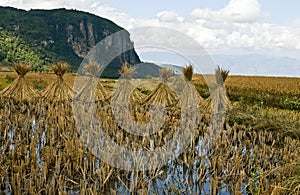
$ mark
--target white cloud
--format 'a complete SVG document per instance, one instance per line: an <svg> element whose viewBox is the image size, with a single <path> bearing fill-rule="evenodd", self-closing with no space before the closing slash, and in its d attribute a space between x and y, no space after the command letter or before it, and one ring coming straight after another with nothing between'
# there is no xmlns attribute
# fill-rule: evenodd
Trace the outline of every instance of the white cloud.
<svg viewBox="0 0 300 195"><path fill-rule="evenodd" d="M203 27L207 28L212 29L220 30L225 29L228 31L232 30L234 27L234 25L233 24L229 22L226 22L222 21L224 22L218 21L220 22L214 21L205 21L205 23L203 23Z"/></svg>
<svg viewBox="0 0 300 195"><path fill-rule="evenodd" d="M142 26L162 26L171 28L185 33L197 41L202 46L212 52L220 53L225 52L231 54L247 51L267 53L274 55L281 55L287 51L298 55L300 48L300 19L296 20L289 24L283 25L266 23L261 20L267 15L260 7L258 0L232 0L223 8L218 10L204 9L196 9L192 11L188 17L183 18L175 11L166 10L158 12L155 17L149 19L141 18L134 18L129 15L114 8L104 3L100 3L96 0L46 0L42 1L34 0L5 0L0 2L0 5L11 6L25 9L36 8L50 9L63 7L86 11L93 13L99 16L107 18L127 29ZM158 39L162 41L167 40L168 37L160 37L158 35L153 37L153 39Z"/></svg>
<svg viewBox="0 0 300 195"><path fill-rule="evenodd" d="M183 20L183 18L178 15L179 14L174 11L162 11L158 13L157 13L156 17L157 17L159 21L164 22L182 22Z"/></svg>
<svg viewBox="0 0 300 195"><path fill-rule="evenodd" d="M196 18L198 18L215 21L220 21L241 22L252 22L257 21L261 19L267 15L266 13L262 12L259 2L256 0L230 0L230 2L223 8L219 10L215 11L208 9L200 9L198 8L192 11L191 15Z"/></svg>
<svg viewBox="0 0 300 195"><path fill-rule="evenodd" d="M264 17L265 15L266 14L261 11L260 6L258 0L231 0L227 6L220 10L221 16L223 16L228 20L230 20L234 22L249 22L256 21Z"/></svg>

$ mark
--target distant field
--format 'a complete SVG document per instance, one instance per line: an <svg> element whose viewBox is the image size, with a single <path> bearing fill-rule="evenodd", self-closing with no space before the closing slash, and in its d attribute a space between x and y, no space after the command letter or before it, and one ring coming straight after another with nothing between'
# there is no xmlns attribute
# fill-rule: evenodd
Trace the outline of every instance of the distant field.
<svg viewBox="0 0 300 195"><path fill-rule="evenodd" d="M230 88L237 88L245 90L257 90L272 93L284 93L288 94L299 95L300 93L300 78L280 77L272 77L252 76L229 76L227 80L226 81L226 86ZM194 78L195 83L201 85L205 85L205 80L204 80L202 75L195 75Z"/></svg>
<svg viewBox="0 0 300 195"><path fill-rule="evenodd" d="M225 83L226 87L227 93L231 101L238 101L244 104L255 104L284 109L296 110L300 110L300 78L278 77L269 77L247 76L229 76ZM202 96L207 97L209 96L209 92L204 79L202 75L196 75L193 81L194 84Z"/></svg>
<svg viewBox="0 0 300 195"><path fill-rule="evenodd" d="M300 95L300 78L278 77L271 77L249 76L229 76L225 83L228 90L237 88L241 90L249 90L249 91L253 90L271 93L298 95ZM46 85L50 84L57 76L53 73L35 73L31 72L26 75L26 78L31 84L38 81L45 82ZM3 86L6 86L5 82L11 78L16 79L18 75L14 72L0 72L0 89L3 89ZM198 86L205 87L206 83L202 75L194 75L193 79L193 83ZM64 75L65 80L72 85L76 75L75 73L70 73ZM107 79L101 79L104 81L109 81L113 82L115 80Z"/></svg>

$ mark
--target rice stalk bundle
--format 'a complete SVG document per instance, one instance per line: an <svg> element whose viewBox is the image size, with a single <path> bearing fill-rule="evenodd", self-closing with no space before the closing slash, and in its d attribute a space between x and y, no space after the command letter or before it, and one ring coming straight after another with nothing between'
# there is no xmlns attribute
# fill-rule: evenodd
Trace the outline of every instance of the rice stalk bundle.
<svg viewBox="0 0 300 195"><path fill-rule="evenodd" d="M132 76L135 72L135 68L126 63L125 63L119 72L121 74L121 78L122 78L116 86L116 89L115 89L111 98L112 102L117 104L124 105L129 103L138 104L142 103L144 96L136 87L132 85L131 80L132 80Z"/></svg>
<svg viewBox="0 0 300 195"><path fill-rule="evenodd" d="M187 82L186 82L180 97L180 105L185 108L197 106L198 107L203 101L203 99L197 91L191 82L193 74L193 67L194 66L190 65L184 68L183 69L183 73L185 77L187 80Z"/></svg>
<svg viewBox="0 0 300 195"><path fill-rule="evenodd" d="M222 85L223 85L226 80L228 76L230 71L229 70L225 70L221 68L220 67L219 65L215 71L215 75L217 84Z"/></svg>
<svg viewBox="0 0 300 195"><path fill-rule="evenodd" d="M35 99L38 96L36 92L30 87L25 78L26 73L28 73L31 69L31 67L32 66L21 63L17 63L13 66L18 76L18 78L12 82L9 86L2 91L0 95L2 97L10 98L19 101L31 101Z"/></svg>
<svg viewBox="0 0 300 195"><path fill-rule="evenodd" d="M113 93L112 97L112 102L118 104L129 104L127 103L139 104L142 102L144 95L137 89L133 86L129 80L122 80L117 84L116 89Z"/></svg>
<svg viewBox="0 0 300 195"><path fill-rule="evenodd" d="M131 80L132 78L132 76L135 72L135 68L126 62L125 62L119 71L118 71L122 78L127 80Z"/></svg>
<svg viewBox="0 0 300 195"><path fill-rule="evenodd" d="M30 131L33 127L33 122L37 117L34 111L36 106L35 104L38 96L36 92L30 87L25 78L25 75L31 70L31 66L21 63L17 63L13 65L13 66L18 76L8 87L1 92L1 106L0 112L1 122L0 131L1 137L5 138L5 142L9 143L13 143L19 150L15 150L14 153L17 156L26 155L26 152L24 148L28 147L28 145L36 134L36 132ZM2 132L6 132L3 135Z"/></svg>
<svg viewBox="0 0 300 195"><path fill-rule="evenodd" d="M52 69L57 76L57 79L52 84L48 85L42 93L42 97L48 102L62 102L71 101L71 100L73 96L73 90L63 78L64 73L66 72L69 66L69 65L65 63L60 62L52 66Z"/></svg>
<svg viewBox="0 0 300 195"><path fill-rule="evenodd" d="M144 102L144 103L147 107L156 102L157 103L163 104L165 106L169 107L174 106L177 104L178 100L177 93L176 95L175 91L170 88L167 84L168 79L171 77L172 73L173 73L171 69L165 68L167 69L162 69L160 70L160 74L162 81L147 97Z"/></svg>
<svg viewBox="0 0 300 195"><path fill-rule="evenodd" d="M126 128L134 129L130 127L127 126L132 124L132 118L138 119L137 118L137 116L139 116L141 112L141 104L144 97L144 96L132 83L132 76L135 72L135 68L126 63L125 63L119 72L121 75L121 79L116 83L115 88L111 97L111 102L112 110L108 110L113 112L114 118L123 129L128 129ZM114 120L113 122L114 126L116 124Z"/></svg>
<svg viewBox="0 0 300 195"><path fill-rule="evenodd" d="M229 72L228 70L224 70L222 69L218 66L216 70L215 71L215 75L216 81L213 85L213 89L209 97L205 100L201 106L201 111L206 114L217 113L218 113L222 110L227 110L230 106L231 104L229 99L226 94L226 87L225 89L224 83L225 81L228 76Z"/></svg>
<svg viewBox="0 0 300 195"><path fill-rule="evenodd" d="M54 65L52 67L53 72L58 76L61 77L65 74L69 67L70 66L66 63L63 62L59 62Z"/></svg>
<svg viewBox="0 0 300 195"><path fill-rule="evenodd" d="M102 67L101 65L96 62L92 61L90 61L90 62L84 65L83 68L83 75L92 77L96 77L99 72L101 71Z"/></svg>
<svg viewBox="0 0 300 195"><path fill-rule="evenodd" d="M84 65L83 70L83 74L88 77L88 80L85 85L81 88L80 92L76 95L76 99L78 99L84 102L107 101L109 98L110 91L103 87L103 86L99 81L99 80L96 76L101 70L101 65L100 65L95 62L91 62L88 64Z"/></svg>
<svg viewBox="0 0 300 195"><path fill-rule="evenodd" d="M192 78L194 70L192 65L190 65L185 67L182 69L182 70L185 77L188 81L192 81Z"/></svg>

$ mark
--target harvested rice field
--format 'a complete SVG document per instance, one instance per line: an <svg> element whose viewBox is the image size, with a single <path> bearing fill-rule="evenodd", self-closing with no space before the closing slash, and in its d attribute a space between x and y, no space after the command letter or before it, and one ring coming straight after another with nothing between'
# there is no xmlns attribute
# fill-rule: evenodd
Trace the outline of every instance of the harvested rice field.
<svg viewBox="0 0 300 195"><path fill-rule="evenodd" d="M251 77L241 76L230 76L227 71L216 68L216 81L213 92L209 90L202 76L193 74L193 67L186 67L183 75L175 76L167 69L161 69L161 78L147 79L132 79L134 68L125 64L120 72L121 76L120 80L98 79L93 73L100 68L92 64L84 69L84 76L80 81L74 73L67 73L68 68L66 64L59 63L53 66L53 73L32 73L27 65L15 64L15 72L0 72L0 189L3 194L300 194L300 78ZM154 161L147 161L138 155L145 153L150 154L149 158ZM126 151L133 152L133 156L119 150L121 146ZM116 144L112 147L105 142L109 140ZM176 151L179 146L184 147L181 152ZM100 135L108 139L95 139ZM171 148L168 154L163 151ZM172 145L169 140L175 140ZM76 82L80 84L73 87Z"/></svg>

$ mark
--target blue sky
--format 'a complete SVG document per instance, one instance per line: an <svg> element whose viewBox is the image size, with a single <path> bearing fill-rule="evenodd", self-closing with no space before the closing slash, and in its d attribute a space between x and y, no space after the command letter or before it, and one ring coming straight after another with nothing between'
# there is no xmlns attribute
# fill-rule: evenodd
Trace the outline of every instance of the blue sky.
<svg viewBox="0 0 300 195"><path fill-rule="evenodd" d="M174 1L170 0L132 0L103 0L105 1L97 0L100 2L106 3L119 10L128 13L134 17L151 18L155 16L158 12L165 10L174 10L180 14L184 16L188 15L193 9L198 8L209 8L215 10L220 9L228 4L229 0L191 0L187 1L177 0ZM284 0L286 1L278 0L260 0L261 9L269 13L269 16L264 20L268 22L280 23L282 24L287 23L291 21L296 18L300 17L299 11L300 5L300 1L294 0Z"/></svg>
<svg viewBox="0 0 300 195"><path fill-rule="evenodd" d="M26 9L49 9L65 7L65 8L86 11L111 20L117 24L130 31L138 27L145 26L154 26L165 27L179 31L190 37L199 43L210 54L215 57L216 63L223 65L231 69L233 74L243 74L293 76L300 77L300 1L292 0L193 0L186 1L178 0L98 0L1 0L0 5L9 6ZM151 36L154 42L158 40L164 42L171 37ZM172 64L172 59L164 59ZM249 59L256 58L256 60L250 60L253 65L249 63ZM269 64L271 60L274 64Z"/></svg>
<svg viewBox="0 0 300 195"><path fill-rule="evenodd" d="M104 2L111 5L119 10L129 13L134 17L139 17L148 18L155 17L156 14L161 11L166 10L175 10L182 15L186 15L190 12L197 7L202 8L200 7L207 8L217 9L221 8L227 4L226 1L222 0L192 0L188 1L188 4L186 1L178 0L173 1L171 0L163 0L165 1L157 0L151 0L153 1L145 0L125 0L127 1L121 0L111 0L109 1L98 1L100 2Z"/></svg>

